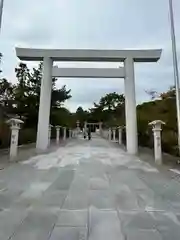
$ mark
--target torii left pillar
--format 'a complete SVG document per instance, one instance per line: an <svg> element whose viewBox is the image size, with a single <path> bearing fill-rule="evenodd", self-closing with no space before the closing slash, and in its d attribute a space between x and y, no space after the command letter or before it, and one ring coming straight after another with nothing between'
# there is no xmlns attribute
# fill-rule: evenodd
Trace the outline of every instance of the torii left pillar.
<svg viewBox="0 0 180 240"><path fill-rule="evenodd" d="M38 125L37 136L36 148L39 150L45 150L48 148L49 138L48 140L49 131L49 127L50 107L51 100L52 82L52 70L53 62L51 58L47 57L45 57L43 61L43 72L41 86L40 102L39 109Z"/></svg>

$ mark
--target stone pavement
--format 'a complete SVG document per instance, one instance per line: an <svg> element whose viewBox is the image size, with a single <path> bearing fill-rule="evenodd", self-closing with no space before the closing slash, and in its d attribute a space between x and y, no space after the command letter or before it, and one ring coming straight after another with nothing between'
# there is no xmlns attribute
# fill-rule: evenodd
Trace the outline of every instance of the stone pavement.
<svg viewBox="0 0 180 240"><path fill-rule="evenodd" d="M54 152L49 154L36 156L24 162L13 164L0 171L0 240L87 240L122 240L180 240L180 185L179 180L163 173L146 163L141 161L136 157L130 156L116 145L94 136L91 141L80 139L69 142L64 148L60 148Z"/></svg>

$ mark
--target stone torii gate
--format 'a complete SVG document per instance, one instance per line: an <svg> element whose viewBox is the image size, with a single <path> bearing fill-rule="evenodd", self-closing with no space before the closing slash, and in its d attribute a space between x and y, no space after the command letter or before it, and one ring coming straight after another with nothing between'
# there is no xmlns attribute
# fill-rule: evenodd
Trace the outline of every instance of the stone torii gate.
<svg viewBox="0 0 180 240"><path fill-rule="evenodd" d="M127 135L127 151L131 154L136 154L138 150L137 129L136 108L135 85L134 66L134 62L157 62L160 58L162 50L159 49L155 50L92 50L78 49L74 50L60 49L40 49L16 48L17 57L21 60L32 61L43 61L43 74L41 86L40 105L39 110L38 127L36 147L41 150L47 149L48 145L48 132L50 111L50 107L52 84L52 77L77 78L124 78L125 90L126 133ZM124 67L107 69L103 68L63 68L53 67L53 61L71 61L78 62L76 61L91 62L124 62Z"/></svg>
<svg viewBox="0 0 180 240"><path fill-rule="evenodd" d="M100 132L102 131L102 122L94 123L86 122L84 123L84 127L86 130L89 126L98 127Z"/></svg>

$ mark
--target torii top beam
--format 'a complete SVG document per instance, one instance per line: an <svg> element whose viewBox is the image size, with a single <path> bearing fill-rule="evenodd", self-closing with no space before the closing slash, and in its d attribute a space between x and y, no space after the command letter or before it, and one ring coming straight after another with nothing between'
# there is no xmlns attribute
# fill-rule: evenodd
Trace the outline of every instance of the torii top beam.
<svg viewBox="0 0 180 240"><path fill-rule="evenodd" d="M157 62L160 58L162 50L161 49L133 50L98 50L76 49L43 49L23 48L16 48L16 53L17 57L21 60L32 61L42 61L44 57L48 57L55 61L76 61L99 62L123 62L126 58L130 57L131 59L132 57L135 62Z"/></svg>
<svg viewBox="0 0 180 240"><path fill-rule="evenodd" d="M116 68L63 68L53 67L52 72L52 77L75 78L124 78L125 76L125 74L124 67Z"/></svg>

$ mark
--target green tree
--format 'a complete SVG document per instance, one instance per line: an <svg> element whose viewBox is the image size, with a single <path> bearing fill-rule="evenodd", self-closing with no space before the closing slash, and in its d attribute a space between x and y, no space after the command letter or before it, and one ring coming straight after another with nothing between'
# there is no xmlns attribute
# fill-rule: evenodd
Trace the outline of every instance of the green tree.
<svg viewBox="0 0 180 240"><path fill-rule="evenodd" d="M36 126L38 117L39 103L40 97L40 93L42 74L42 63L39 64L38 68L33 68L32 72L27 68L26 64L22 63L20 63L18 67L15 70L18 81L14 91L14 96L15 102L16 104L14 109L14 113L19 115L20 117L22 116L26 118L26 124L30 126ZM57 79L53 77L52 82L52 87L51 110L51 117L54 110L58 115L57 111L62 105L65 101L71 97L70 92L70 90L66 90L66 86L64 86L60 89L56 88L56 83Z"/></svg>
<svg viewBox="0 0 180 240"><path fill-rule="evenodd" d="M75 115L76 121L79 120L81 125L82 126L83 126L85 121L88 121L89 117L89 115L88 111L84 110L83 109L81 106L79 106L76 111Z"/></svg>
<svg viewBox="0 0 180 240"><path fill-rule="evenodd" d="M175 88L175 86L171 86L168 90L167 92L160 93L159 96L162 100L165 99L175 99L176 95Z"/></svg>
<svg viewBox="0 0 180 240"><path fill-rule="evenodd" d="M0 80L0 105L3 107L8 107L6 108L10 107L10 104L12 104L14 89L14 85L12 83L8 82L8 80L4 78L3 78L1 79Z"/></svg>
<svg viewBox="0 0 180 240"><path fill-rule="evenodd" d="M115 92L111 93L109 93L102 97L101 98L98 104L94 103L94 107L90 109L91 115L91 117L95 119L95 121L101 121L105 122L110 125L117 125L124 122L124 113L125 103L125 99L123 94L119 94Z"/></svg>
<svg viewBox="0 0 180 240"><path fill-rule="evenodd" d="M105 95L105 96L100 99L99 105L103 107L103 110L107 110L111 111L116 110L117 107L120 106L124 105L125 101L124 95L123 94L119 94L115 92L111 93L109 93Z"/></svg>
<svg viewBox="0 0 180 240"><path fill-rule="evenodd" d="M63 126L72 127L72 118L71 114L69 110L63 107L59 107L61 108L53 109L53 111L51 111L51 122L54 126L58 125Z"/></svg>
<svg viewBox="0 0 180 240"><path fill-rule="evenodd" d="M28 113L30 109L29 103L28 105L29 99L28 98L31 93L30 92L29 80L30 78L30 72L26 64L22 63L21 62L17 68L15 68L15 70L16 76L18 81L16 87L15 85L14 94L14 98L15 102L14 113L17 114L22 118L22 116L27 117L28 117L27 113Z"/></svg>
<svg viewBox="0 0 180 240"><path fill-rule="evenodd" d="M139 139L139 143L143 145L151 146L153 147L152 133L152 129L148 127L148 123L154 120L159 119L165 122L166 124L167 125L163 126L162 137L162 146L164 151L174 154L177 154L177 128L176 109L175 88L171 86L168 90L162 93L156 93L157 99L144 103L141 104L137 106L137 113L138 127Z"/></svg>

